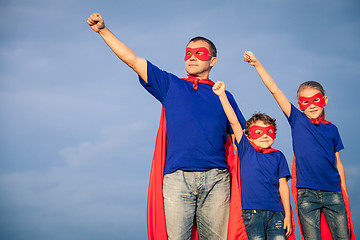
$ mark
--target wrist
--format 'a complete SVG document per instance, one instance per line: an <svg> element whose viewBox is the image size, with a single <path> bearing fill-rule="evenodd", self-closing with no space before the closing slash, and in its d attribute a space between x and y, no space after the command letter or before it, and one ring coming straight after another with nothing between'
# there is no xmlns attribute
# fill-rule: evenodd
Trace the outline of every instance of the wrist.
<svg viewBox="0 0 360 240"><path fill-rule="evenodd" d="M219 97L221 99L225 99L226 97L226 96L225 92L224 92L220 94Z"/></svg>
<svg viewBox="0 0 360 240"><path fill-rule="evenodd" d="M98 32L100 35L104 35L104 32L105 34L107 30L108 32L108 30L105 25L101 28L100 27Z"/></svg>
<svg viewBox="0 0 360 240"><path fill-rule="evenodd" d="M262 67L262 63L261 65L260 61L256 61L253 66L257 69L258 69Z"/></svg>

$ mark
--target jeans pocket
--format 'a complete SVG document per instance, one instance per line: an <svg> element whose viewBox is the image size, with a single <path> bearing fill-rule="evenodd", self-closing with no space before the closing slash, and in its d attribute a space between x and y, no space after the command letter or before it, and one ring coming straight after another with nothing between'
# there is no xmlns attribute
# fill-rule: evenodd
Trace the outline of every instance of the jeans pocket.
<svg viewBox="0 0 360 240"><path fill-rule="evenodd" d="M243 210L243 221L246 228L251 224L253 218L253 214L252 210Z"/></svg>
<svg viewBox="0 0 360 240"><path fill-rule="evenodd" d="M281 211L275 211L273 216L275 224L274 227L277 229L283 229L284 224L285 212Z"/></svg>
<svg viewBox="0 0 360 240"><path fill-rule="evenodd" d="M217 174L226 174L228 171L228 169L220 169L216 168L215 170Z"/></svg>
<svg viewBox="0 0 360 240"><path fill-rule="evenodd" d="M341 192L329 192L330 197L331 196L328 201L332 204L337 204L344 205L344 200Z"/></svg>
<svg viewBox="0 0 360 240"><path fill-rule="evenodd" d="M300 187L297 191L297 198L298 204L301 204L305 198L306 198L308 193L307 189L301 188Z"/></svg>

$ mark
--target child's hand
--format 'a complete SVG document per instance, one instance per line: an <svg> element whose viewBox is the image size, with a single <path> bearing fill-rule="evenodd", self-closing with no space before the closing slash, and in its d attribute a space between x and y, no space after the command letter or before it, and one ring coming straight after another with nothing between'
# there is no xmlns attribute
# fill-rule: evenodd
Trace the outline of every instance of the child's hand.
<svg viewBox="0 0 360 240"><path fill-rule="evenodd" d="M104 21L102 17L99 13L94 13L88 18L87 22L92 29L96 32L98 32L105 27Z"/></svg>
<svg viewBox="0 0 360 240"><path fill-rule="evenodd" d="M243 57L245 62L247 62L251 65L254 66L258 61L258 60L254 54L250 51L245 51Z"/></svg>
<svg viewBox="0 0 360 240"><path fill-rule="evenodd" d="M287 217L285 217L284 220L284 224L283 229L287 230L286 231L286 237L288 237L292 234L293 230L292 227L291 218Z"/></svg>
<svg viewBox="0 0 360 240"><path fill-rule="evenodd" d="M225 86L224 82L218 81L214 84L213 88L213 92L217 95L219 96L222 95L225 91Z"/></svg>

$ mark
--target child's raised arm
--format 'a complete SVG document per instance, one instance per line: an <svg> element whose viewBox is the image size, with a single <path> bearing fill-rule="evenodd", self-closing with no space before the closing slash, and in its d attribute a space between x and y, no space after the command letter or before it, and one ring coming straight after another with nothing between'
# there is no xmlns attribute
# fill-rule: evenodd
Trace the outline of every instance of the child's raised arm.
<svg viewBox="0 0 360 240"><path fill-rule="evenodd" d="M106 43L110 48L123 62L129 66L147 83L147 61L137 55L134 51L121 41L105 26L104 21L102 17L99 13L94 13L88 18L87 22L92 29L96 32L99 33ZM97 61L95 59L94 63L95 65Z"/></svg>
<svg viewBox="0 0 360 240"><path fill-rule="evenodd" d="M243 56L244 57L244 61L248 62L250 65L254 66L266 87L267 87L274 97L280 107L285 114L289 117L290 115L291 109L291 105L289 101L282 91L279 89L277 85L273 79L268 73L260 62L252 52L248 51L246 51Z"/></svg>
<svg viewBox="0 0 360 240"><path fill-rule="evenodd" d="M214 93L219 96L220 101L223 107L225 113L230 123L234 133L234 134L238 144L239 143L243 134L243 130L239 121L226 95L225 90L225 86L224 82L219 81L214 84L213 89Z"/></svg>

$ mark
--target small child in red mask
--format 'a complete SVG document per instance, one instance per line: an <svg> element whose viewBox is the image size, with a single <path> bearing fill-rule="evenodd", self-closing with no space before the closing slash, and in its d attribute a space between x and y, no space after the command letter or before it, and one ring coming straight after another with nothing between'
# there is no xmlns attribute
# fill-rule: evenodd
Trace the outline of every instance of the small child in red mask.
<svg viewBox="0 0 360 240"><path fill-rule="evenodd" d="M293 105L289 101L282 91L280 90L275 82L252 52L245 52L243 57L245 61L254 66L265 85L273 95L275 99L286 116L291 127L293 144L294 158L292 169L292 191L297 209L299 223L303 239L319 240L317 239L355 239L352 227L352 223L348 201L348 196L343 165L341 161L339 151L344 149L337 127L330 122L324 119L324 108L328 101L323 88L320 83L313 81L305 82L299 86L297 93L299 110Z"/></svg>
<svg viewBox="0 0 360 240"><path fill-rule="evenodd" d="M290 193L287 181L290 177L290 173L287 162L284 155L279 151L271 147L276 137L276 120L263 113L255 113L250 119L246 121L245 130L245 137L243 137L243 130L231 105L229 102L225 93L225 84L222 82L216 82L213 88L214 93L218 95L225 112L233 130L236 139L235 143L237 147L240 160L241 191L242 197L243 219L247 235L249 240L256 239L285 239L290 236L294 240L292 217L290 203Z"/></svg>

